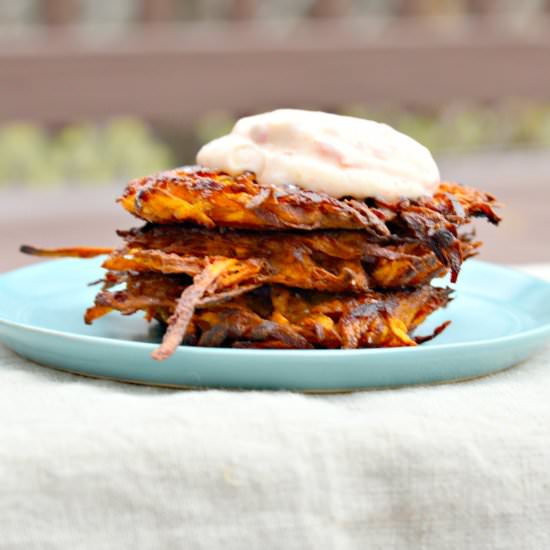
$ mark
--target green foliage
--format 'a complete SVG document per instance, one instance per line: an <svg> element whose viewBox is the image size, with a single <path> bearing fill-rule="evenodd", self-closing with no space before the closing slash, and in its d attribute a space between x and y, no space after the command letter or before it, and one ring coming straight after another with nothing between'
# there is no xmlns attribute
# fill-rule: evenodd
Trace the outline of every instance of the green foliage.
<svg viewBox="0 0 550 550"><path fill-rule="evenodd" d="M163 169L172 168L175 164L175 159L170 148L159 140L154 139L149 129L141 122L135 119L123 118L112 121L103 132L103 141L102 146L104 155L109 161L110 172L118 179L127 179L159 171Z"/></svg>
<svg viewBox="0 0 550 550"><path fill-rule="evenodd" d="M8 124L0 128L0 184L19 183L30 185L57 185L65 183L78 184L98 184L120 180L125 180L171 167L176 162L170 148L156 138L145 124L135 119L120 118L111 120L107 125L81 124L68 126L55 133L49 133L38 127L23 123Z"/></svg>
<svg viewBox="0 0 550 550"><path fill-rule="evenodd" d="M366 109L359 106L353 105L342 110L342 114L367 118L387 123L417 140L435 152L466 152L480 149L521 147L550 147L550 105L516 101L509 101L499 105L483 106L467 104L457 105L435 112L405 111L388 107Z"/></svg>
<svg viewBox="0 0 550 550"><path fill-rule="evenodd" d="M56 172L50 160L50 143L47 136L43 130L28 124L19 123L0 128L0 184L15 181L23 181L35 184L55 183L58 179Z"/></svg>
<svg viewBox="0 0 550 550"><path fill-rule="evenodd" d="M195 131L197 139L199 143L205 143L222 136L231 131L232 128L236 121L236 118L229 113L218 111L207 114L197 123Z"/></svg>
<svg viewBox="0 0 550 550"><path fill-rule="evenodd" d="M531 105L525 107L522 111L518 125L516 129L515 138L515 143L535 143L543 147L550 147L550 105L540 106Z"/></svg>
<svg viewBox="0 0 550 550"><path fill-rule="evenodd" d="M156 132L140 120L129 118L116 118L103 125L85 123L67 126L57 131L47 131L33 124L17 123L0 126L0 185L23 183L30 186L60 185L65 183L85 185L127 180L193 161L200 145L230 131L236 119L234 115L224 112L213 112L204 117L192 128L159 127ZM500 105L484 106L468 104L455 104L445 109L430 112L400 109L390 106L367 107L363 105L348 105L339 113L385 122L416 139L436 153L447 152L465 152L492 148L533 147L550 147L550 104L515 101L509 101Z"/></svg>

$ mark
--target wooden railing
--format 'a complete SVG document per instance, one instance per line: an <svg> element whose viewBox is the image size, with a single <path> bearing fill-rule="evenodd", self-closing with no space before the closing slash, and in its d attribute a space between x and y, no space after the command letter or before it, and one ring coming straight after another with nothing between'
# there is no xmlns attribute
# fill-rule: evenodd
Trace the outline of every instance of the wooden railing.
<svg viewBox="0 0 550 550"><path fill-rule="evenodd" d="M138 19L145 24L172 21L178 18L178 7L187 0L135 0L139 15ZM45 22L55 25L61 25L73 23L79 20L79 8L82 4L77 0L39 0L42 15ZM354 15L353 0L312 0L310 7L304 15L308 16L331 18ZM437 4L428 0L402 0L396 4L395 13L402 16L421 16L446 11L443 9L437 10ZM229 18L235 20L245 20L252 19L257 15L259 4L258 0L227 0L228 5ZM502 4L501 0L463 0L462 9L467 13L492 17L501 11ZM550 0L544 0L542 10L550 11Z"/></svg>
<svg viewBox="0 0 550 550"><path fill-rule="evenodd" d="M429 2L422 0L402 0L395 19L382 25L370 18L354 16L351 0L316 0L303 21L282 25L269 24L257 18L258 3L254 0L231 0L228 21L213 24L175 21L178 7L177 0L141 0L138 22L117 35L80 33L78 0L41 0L42 16L47 25L21 39L0 39L0 120L28 119L56 123L83 118L98 118L127 114L182 124L213 110L248 112L276 106L301 106L331 108L345 104L399 103L431 108L462 100L491 101L511 97L550 100L550 22L543 13L530 25L528 33L517 33L495 22L498 3L493 0L467 0L469 17L435 22L428 14ZM546 1L546 10L550 15L550 0Z"/></svg>

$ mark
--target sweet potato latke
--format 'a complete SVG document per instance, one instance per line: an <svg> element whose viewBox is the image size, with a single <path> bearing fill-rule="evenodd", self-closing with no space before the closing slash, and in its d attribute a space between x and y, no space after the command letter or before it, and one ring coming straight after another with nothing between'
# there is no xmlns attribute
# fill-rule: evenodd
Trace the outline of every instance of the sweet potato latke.
<svg viewBox="0 0 550 550"><path fill-rule="evenodd" d="M431 280L449 273L455 281L463 261L475 254L480 245L464 227L475 217L483 217L496 224L500 220L493 209L496 204L492 196L458 184L442 183L433 197L388 204L378 200L339 199L290 186L284 189L260 185L249 172L235 177L190 166L130 182L119 202L131 213L147 222L143 227L119 232L125 244L117 250L86 248L42 250L26 246L21 250L34 255L91 257L95 255L109 254L102 266L107 270L102 288L85 317L88 323L114 310L126 315L144 311L147 319L156 319L167 326L163 342L153 355L157 360L169 357L182 342L189 345L276 348L342 348L414 346L438 334L447 326L446 322L431 335L413 338L412 331L431 313L449 303L450 290L430 286Z"/></svg>

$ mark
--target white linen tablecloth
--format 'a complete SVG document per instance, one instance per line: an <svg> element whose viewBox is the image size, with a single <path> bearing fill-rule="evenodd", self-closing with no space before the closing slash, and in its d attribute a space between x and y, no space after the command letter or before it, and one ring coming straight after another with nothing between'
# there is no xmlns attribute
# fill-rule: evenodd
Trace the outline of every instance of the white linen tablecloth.
<svg viewBox="0 0 550 550"><path fill-rule="evenodd" d="M215 548L288 549L485 549L542 550L550 548L550 349L520 366L488 378L456 384L327 396L310 396L284 392L174 391L95 381L36 366L0 346L0 549L198 549ZM538 266L537 273L550 279L550 266Z"/></svg>

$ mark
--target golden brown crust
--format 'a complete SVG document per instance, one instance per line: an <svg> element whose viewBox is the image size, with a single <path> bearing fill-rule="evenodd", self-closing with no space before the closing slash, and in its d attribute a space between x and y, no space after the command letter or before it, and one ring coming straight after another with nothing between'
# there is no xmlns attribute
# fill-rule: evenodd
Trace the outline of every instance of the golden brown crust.
<svg viewBox="0 0 550 550"><path fill-rule="evenodd" d="M234 177L221 172L210 171L200 167L183 167L131 181L119 201L131 213L147 221L155 223L173 223L190 222L206 227L233 227L253 229L298 229L302 230L325 229L365 229L377 236L387 237L392 232L387 226L400 211L413 212L426 209L439 214L448 222L456 224L464 223L470 216L484 216L494 223L498 223L499 218L493 210L496 202L493 196L459 184L443 182L433 196L414 200L405 200L391 204L378 200L361 201L348 198L337 199L323 193L308 191L292 186L285 188L257 184L254 174L247 173Z"/></svg>
<svg viewBox="0 0 550 550"><path fill-rule="evenodd" d="M207 263L222 258L233 258L241 261L235 270L240 272L238 279L241 284L275 284L322 291L359 293L372 288L389 288L419 286L447 273L447 269L427 246L421 243L381 244L371 241L366 233L354 231L260 232L227 230L223 232L173 225L153 226L118 233L126 240L126 247L112 254L104 264L105 268L117 271L153 271L165 273L184 273L193 277L204 268ZM478 243L472 243L465 237L459 241L461 255L467 257L475 253ZM220 286L228 288L228 281L224 279Z"/></svg>
<svg viewBox="0 0 550 550"><path fill-rule="evenodd" d="M289 187L285 189L261 186L257 183L253 174L248 173L235 177L194 167L187 167L161 173L157 175L132 181L119 201L131 213L147 221L157 223L174 223L189 222L210 228L218 226L256 229L295 229L308 230L325 228L344 229L365 229L376 235L386 236L390 234L380 219L381 214L362 203L352 200L338 200L326 195Z"/></svg>

